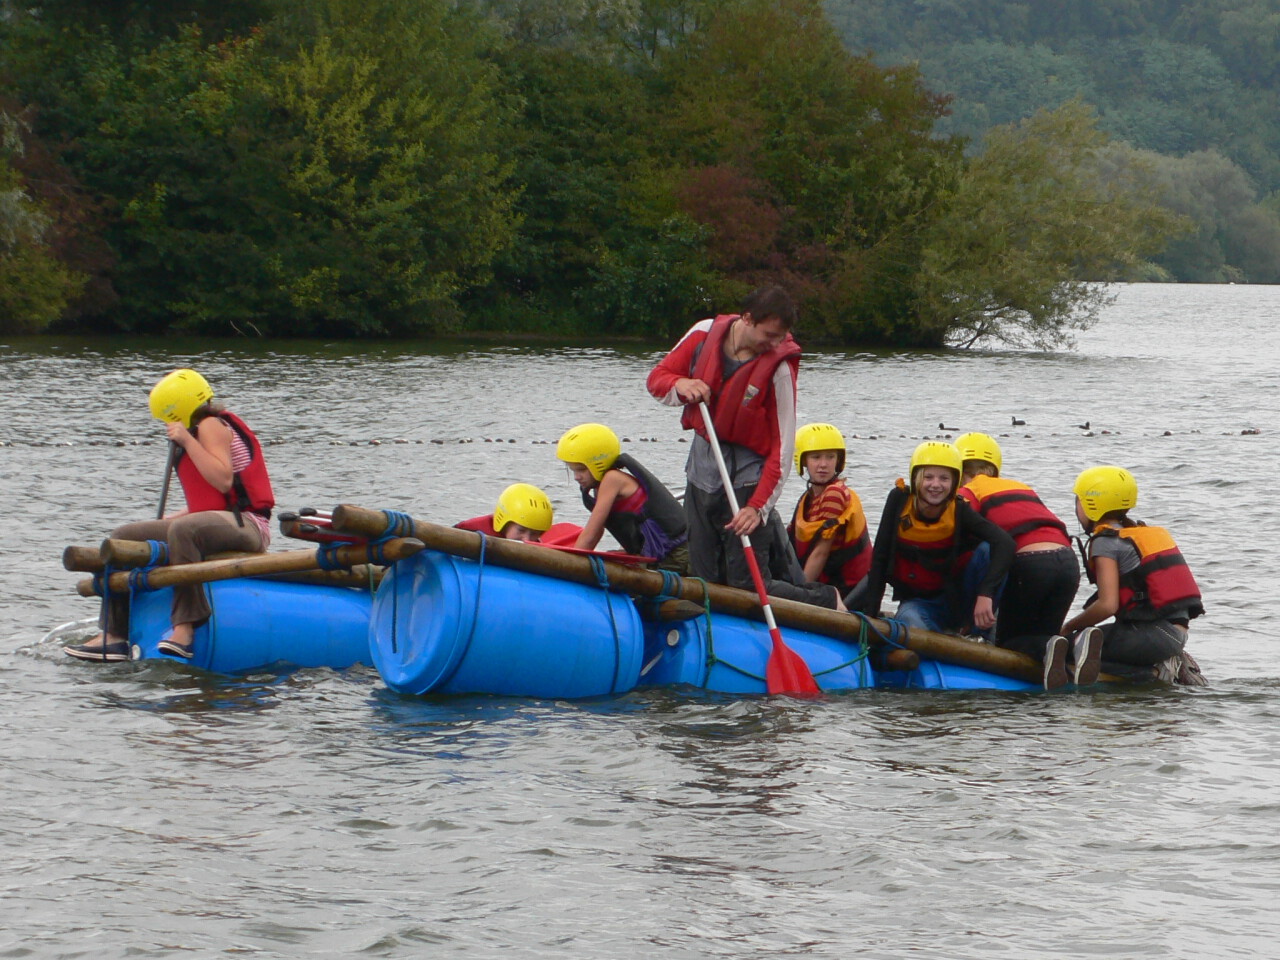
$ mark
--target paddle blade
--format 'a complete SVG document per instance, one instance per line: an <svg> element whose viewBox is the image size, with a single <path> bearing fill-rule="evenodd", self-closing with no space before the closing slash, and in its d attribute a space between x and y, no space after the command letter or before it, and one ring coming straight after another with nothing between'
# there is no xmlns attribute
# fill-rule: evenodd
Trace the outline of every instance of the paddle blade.
<svg viewBox="0 0 1280 960"><path fill-rule="evenodd" d="M793 650L784 643L779 632L775 628L772 632L773 642L771 653L766 666L766 682L768 694L781 694L802 697L814 697L821 694L821 690L804 660Z"/></svg>

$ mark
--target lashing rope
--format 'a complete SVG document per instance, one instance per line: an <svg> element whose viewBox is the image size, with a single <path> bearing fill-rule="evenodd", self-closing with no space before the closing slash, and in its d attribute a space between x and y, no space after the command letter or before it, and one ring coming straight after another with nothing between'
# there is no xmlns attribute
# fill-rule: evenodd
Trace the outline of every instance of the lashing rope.
<svg viewBox="0 0 1280 960"><path fill-rule="evenodd" d="M597 556L589 556L589 561L598 584L604 593L613 631L614 649L615 656L611 691L617 691L619 683L619 674L621 662L621 637L613 605L607 569L602 559ZM664 574L664 590L668 581Z"/></svg>

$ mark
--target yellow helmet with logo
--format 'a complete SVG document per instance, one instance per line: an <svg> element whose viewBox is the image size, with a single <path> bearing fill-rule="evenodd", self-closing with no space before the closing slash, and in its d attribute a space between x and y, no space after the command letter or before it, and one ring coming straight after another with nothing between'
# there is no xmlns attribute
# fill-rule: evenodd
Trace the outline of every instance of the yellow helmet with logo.
<svg viewBox="0 0 1280 960"><path fill-rule="evenodd" d="M1115 465L1101 465L1086 469L1078 476L1073 489L1086 517L1096 522L1110 512L1131 509L1137 504L1138 488L1135 478L1129 471Z"/></svg>
<svg viewBox="0 0 1280 960"><path fill-rule="evenodd" d="M564 433L558 442L556 454L557 458L567 463L581 463L587 466L594 478L599 481L621 453L619 438L609 427L598 423L586 423L577 426Z"/></svg>
<svg viewBox="0 0 1280 960"><path fill-rule="evenodd" d="M998 474L1002 467L1002 454L999 445L995 439L988 435L975 432L971 432L961 435L955 442L955 446L959 450L962 461L973 460L983 461L994 465Z"/></svg>
<svg viewBox="0 0 1280 960"><path fill-rule="evenodd" d="M962 459L959 451L953 444L941 441L925 441L918 445L913 453L910 463L909 475L914 483L914 473L918 468L928 466L936 466L945 467L955 471L958 481L962 466Z"/></svg>
<svg viewBox="0 0 1280 960"><path fill-rule="evenodd" d="M547 496L539 487L526 483L517 483L509 486L501 493L493 514L493 527L500 535L508 523L514 522L531 530L544 533L553 525L553 508Z"/></svg>
<svg viewBox="0 0 1280 960"><path fill-rule="evenodd" d="M192 369L178 369L167 375L153 387L150 393L150 411L155 418L168 422L177 422L190 429L193 413L215 396L206 379Z"/></svg>
<svg viewBox="0 0 1280 960"><path fill-rule="evenodd" d="M828 423L810 423L800 428L796 435L794 460L798 475L803 476L804 469L803 460L805 454L825 450L834 450L838 453L836 471L837 475L843 472L846 458L846 445L841 432L834 426Z"/></svg>

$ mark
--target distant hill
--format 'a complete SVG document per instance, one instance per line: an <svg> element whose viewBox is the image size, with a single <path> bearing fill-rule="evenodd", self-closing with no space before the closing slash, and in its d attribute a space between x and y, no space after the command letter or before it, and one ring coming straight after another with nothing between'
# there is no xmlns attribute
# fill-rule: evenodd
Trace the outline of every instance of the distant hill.
<svg viewBox="0 0 1280 960"><path fill-rule="evenodd" d="M1280 211L1280 3L1275 0L977 0L825 0L827 14L852 51L872 54L879 63L917 62L930 89L955 98L940 130L964 134L979 143L985 130L1078 97L1096 108L1102 130L1135 148L1168 157L1160 171L1174 195L1214 196L1213 211L1180 209L1201 223L1201 238L1219 248L1165 264L1179 280L1243 279L1266 282L1280 281L1280 248L1246 268L1227 249L1258 243L1240 237ZM1244 208L1224 212L1220 204L1239 204L1241 190L1252 192ZM1220 185L1224 175L1233 182L1228 190Z"/></svg>

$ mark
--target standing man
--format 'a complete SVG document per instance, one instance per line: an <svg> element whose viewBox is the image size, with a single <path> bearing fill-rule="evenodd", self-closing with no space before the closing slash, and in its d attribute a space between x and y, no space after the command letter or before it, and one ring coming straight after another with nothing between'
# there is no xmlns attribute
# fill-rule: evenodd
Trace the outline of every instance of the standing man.
<svg viewBox="0 0 1280 960"><path fill-rule="evenodd" d="M796 427L796 385L801 349L791 335L797 312L790 295L779 285L757 288L743 303L742 312L704 320L692 327L646 379L649 391L666 405L683 405L682 427L696 431L686 466L685 512L688 517L690 565L696 577L753 591L754 587L739 537L750 534L761 570L768 573L770 553L786 546L775 542L783 525L770 520L791 463ZM769 595L843 610L838 591L830 585L765 579ZM697 404L707 402L741 509L733 516Z"/></svg>

